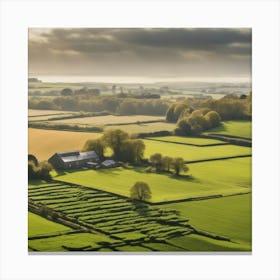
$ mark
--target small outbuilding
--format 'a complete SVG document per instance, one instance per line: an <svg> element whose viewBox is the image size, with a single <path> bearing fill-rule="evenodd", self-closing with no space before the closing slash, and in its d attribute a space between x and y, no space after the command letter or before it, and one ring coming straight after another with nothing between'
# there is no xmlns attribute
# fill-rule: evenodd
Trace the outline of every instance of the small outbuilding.
<svg viewBox="0 0 280 280"><path fill-rule="evenodd" d="M56 153L47 161L56 169L74 169L83 167L87 166L88 163L97 163L99 162L99 158L95 151L82 152L76 151L69 151L67 152L62 152Z"/></svg>
<svg viewBox="0 0 280 280"><path fill-rule="evenodd" d="M115 161L111 159L108 159L104 161L101 163L101 166L104 168L111 168L119 166L117 165L119 164Z"/></svg>

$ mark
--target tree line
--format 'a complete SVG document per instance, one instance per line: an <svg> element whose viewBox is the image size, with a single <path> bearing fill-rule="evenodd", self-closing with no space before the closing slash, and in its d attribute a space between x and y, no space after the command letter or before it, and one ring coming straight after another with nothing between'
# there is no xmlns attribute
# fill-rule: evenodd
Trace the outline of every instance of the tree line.
<svg viewBox="0 0 280 280"><path fill-rule="evenodd" d="M164 100L156 99L147 99L125 98L95 96L81 95L79 96L62 96L51 99L44 100L35 97L29 98L28 103L29 109L54 110L80 111L89 112L99 112L106 111L113 114L134 115L140 114L147 115L165 115L166 112L169 106L169 102Z"/></svg>

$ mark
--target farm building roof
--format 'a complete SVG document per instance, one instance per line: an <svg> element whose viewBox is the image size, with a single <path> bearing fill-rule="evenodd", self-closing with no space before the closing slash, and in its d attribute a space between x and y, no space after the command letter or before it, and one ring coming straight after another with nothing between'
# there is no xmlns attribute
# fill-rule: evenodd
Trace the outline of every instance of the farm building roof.
<svg viewBox="0 0 280 280"><path fill-rule="evenodd" d="M73 162L83 160L93 160L91 159L97 160L99 159L98 156L95 151L81 152L75 151L71 151L73 152L61 152L56 154L61 158L61 160L64 162Z"/></svg>
<svg viewBox="0 0 280 280"><path fill-rule="evenodd" d="M107 166L111 166L116 164L117 163L113 160L106 160L102 162L102 165Z"/></svg>

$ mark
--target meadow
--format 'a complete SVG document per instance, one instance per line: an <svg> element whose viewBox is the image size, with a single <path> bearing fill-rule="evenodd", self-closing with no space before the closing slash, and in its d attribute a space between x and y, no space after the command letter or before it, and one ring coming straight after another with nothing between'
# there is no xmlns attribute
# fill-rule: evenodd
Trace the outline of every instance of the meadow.
<svg viewBox="0 0 280 280"><path fill-rule="evenodd" d="M43 110L33 109L29 109L28 112L28 117L43 116L60 115L64 115L74 113L76 112L68 111L51 110Z"/></svg>
<svg viewBox="0 0 280 280"><path fill-rule="evenodd" d="M189 219L190 223L197 229L227 237L238 242L250 244L252 237L252 231L251 227L252 219L252 194L246 194L244 195L240 195L228 197L198 201L174 203L166 205L162 205L162 208L175 210L179 211L181 216Z"/></svg>
<svg viewBox="0 0 280 280"><path fill-rule="evenodd" d="M175 124L171 123L161 122L155 122L151 123L129 124L125 125L105 126L104 129L105 131L111 129L120 129L126 132L131 134L156 132L159 131L168 131L172 132L175 128Z"/></svg>
<svg viewBox="0 0 280 280"><path fill-rule="evenodd" d="M28 131L28 153L36 156L40 161L47 160L55 153L58 152L72 150L78 150L82 149L86 141L90 139L96 139L102 135L98 133L76 132L64 131L52 130L48 130L29 128Z"/></svg>
<svg viewBox="0 0 280 280"><path fill-rule="evenodd" d="M251 155L251 148L233 145L212 146L199 147L184 145L173 143L162 142L150 140L144 140L145 146L146 146L145 153L145 157L148 158L152 155L156 153L160 153L165 156L176 157L182 157L186 161L193 161L211 159L230 157L236 156Z"/></svg>
<svg viewBox="0 0 280 280"><path fill-rule="evenodd" d="M58 223L53 222L31 212L28 212L28 234L30 238L30 236L45 235L56 234L71 231L72 229Z"/></svg>
<svg viewBox="0 0 280 280"><path fill-rule="evenodd" d="M143 168L126 169L121 167L112 169L94 170L88 170L69 172L62 172L61 174L53 172L54 178L56 180L85 186L114 193L128 197L130 196L130 189L136 181L144 181L150 186L152 193L152 197L151 202L162 202L202 197L206 197L214 195L229 195L239 193L246 193L251 191L250 187L251 181L250 158L235 159L191 164L189 167L190 169L187 176L176 177L170 174L147 173Z"/></svg>
<svg viewBox="0 0 280 280"><path fill-rule="evenodd" d="M53 123L66 124L74 124L103 126L106 125L123 124L127 124L140 122L153 121L161 121L165 120L163 116L157 116L139 115L123 116L108 115L104 116L89 117L79 118L74 118L62 120L55 120L51 122Z"/></svg>
<svg viewBox="0 0 280 280"><path fill-rule="evenodd" d="M212 133L219 134L223 134L227 135L243 137L248 138L252 138L252 122L250 121L243 121L237 120L239 121L230 121L222 122L221 126L218 127L207 131L206 134Z"/></svg>
<svg viewBox="0 0 280 280"><path fill-rule="evenodd" d="M219 241L213 238L205 237L199 234L195 234L187 219L173 210L165 209L158 207L141 206L119 197L104 192L71 185L54 183L44 184L40 184L40 181L29 184L29 203L34 207L39 209L43 202L45 206L51 208L59 214L71 219L72 223L88 228L87 232L75 231L61 233L59 230L65 228L56 228L55 223L30 213L29 227L35 229L34 233L36 238L29 237L29 251L43 251L48 252L71 251L124 251L131 252L135 251L139 252L144 251L206 251L210 249L214 251L227 251L246 250L247 248L229 241ZM38 229L40 225L44 228L49 225L57 235L49 233L44 236L40 234L45 232ZM93 226L95 231L88 232Z"/></svg>
<svg viewBox="0 0 280 280"><path fill-rule="evenodd" d="M163 137L154 137L148 138L148 140L152 140L166 142L172 142L177 143L194 145L203 146L221 144L227 144L224 142L219 140L213 139L208 139L196 137L189 137L171 136L165 136Z"/></svg>

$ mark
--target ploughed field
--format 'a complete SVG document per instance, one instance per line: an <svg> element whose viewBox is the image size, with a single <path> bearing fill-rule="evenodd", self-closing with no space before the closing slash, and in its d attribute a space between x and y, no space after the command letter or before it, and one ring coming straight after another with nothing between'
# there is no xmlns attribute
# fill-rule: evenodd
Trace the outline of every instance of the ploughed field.
<svg viewBox="0 0 280 280"><path fill-rule="evenodd" d="M79 186L60 183L38 184L31 184L29 186L29 208L34 212L39 211L43 207L52 211L52 218L56 214L56 223L31 213L29 215L29 251L46 251L50 252L69 251L180 251L196 250L201 252L203 247L207 251L209 247L214 251L225 251L248 250L246 246L228 241L222 241L197 234L186 218L182 218L179 213L172 209L165 209L158 207L151 207L145 204L140 205L112 194ZM201 241L206 247L200 246ZM61 225L69 223L66 227Z"/></svg>
<svg viewBox="0 0 280 280"><path fill-rule="evenodd" d="M236 159L212 161L197 163L189 165L189 172L184 176L177 177L171 174L161 173L163 174L146 172L144 168L134 168L128 169L120 167L111 169L93 170L81 170L57 173L53 172L54 179L61 181L85 186L129 197L130 193L130 189L136 181L144 181L150 186L152 193L152 197L151 202L163 202L188 199L202 197L229 195L240 193L247 193L251 191L251 158L240 158Z"/></svg>

